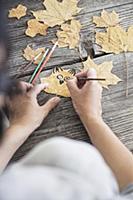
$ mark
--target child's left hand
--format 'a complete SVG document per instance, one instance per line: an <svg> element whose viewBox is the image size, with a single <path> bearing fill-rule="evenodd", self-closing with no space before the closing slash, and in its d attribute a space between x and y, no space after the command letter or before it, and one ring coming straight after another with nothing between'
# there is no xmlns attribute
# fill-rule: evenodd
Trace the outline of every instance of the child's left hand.
<svg viewBox="0 0 133 200"><path fill-rule="evenodd" d="M16 151L25 141L34 130L40 126L43 120L54 107L59 103L60 99L60 98L56 97L52 98L45 104L41 106L38 104L37 100L37 96L43 89L47 87L47 85L46 84L42 84L35 86L32 85L24 82L20 82L21 86L22 93L13 97L14 98L8 99L7 105L9 108L9 114L10 126L4 133L2 142L0 144L0 174L4 170L7 165L7 164Z"/></svg>
<svg viewBox="0 0 133 200"><path fill-rule="evenodd" d="M47 87L47 84L41 84L34 86L30 84L23 82L21 82L22 94L17 95L12 98L9 102L8 104L9 110L9 115L10 127L20 127L23 131L24 129L23 133L24 137L28 137L33 131L39 127L44 119L53 108L59 103L60 99L61 98L56 97L52 98L48 101L44 105L40 106L37 101L37 96L43 89Z"/></svg>

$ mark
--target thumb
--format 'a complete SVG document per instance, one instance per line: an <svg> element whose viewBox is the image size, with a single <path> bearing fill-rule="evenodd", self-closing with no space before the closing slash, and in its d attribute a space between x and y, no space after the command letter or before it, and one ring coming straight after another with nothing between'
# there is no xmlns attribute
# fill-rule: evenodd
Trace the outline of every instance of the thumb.
<svg viewBox="0 0 133 200"><path fill-rule="evenodd" d="M58 97L54 97L52 98L46 102L43 106L41 106L44 114L45 114L46 117L50 111L57 106L61 99Z"/></svg>
<svg viewBox="0 0 133 200"><path fill-rule="evenodd" d="M97 78L97 74L95 69L94 68L90 68L87 73L87 78Z"/></svg>

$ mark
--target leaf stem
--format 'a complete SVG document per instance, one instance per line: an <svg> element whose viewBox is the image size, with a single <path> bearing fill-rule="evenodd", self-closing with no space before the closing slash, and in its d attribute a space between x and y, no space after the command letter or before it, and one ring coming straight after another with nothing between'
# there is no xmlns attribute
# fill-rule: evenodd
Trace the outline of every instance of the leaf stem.
<svg viewBox="0 0 133 200"><path fill-rule="evenodd" d="M126 54L125 50L124 52L124 57L125 61L126 73L126 97L128 97L128 81L129 75L128 68L128 64Z"/></svg>

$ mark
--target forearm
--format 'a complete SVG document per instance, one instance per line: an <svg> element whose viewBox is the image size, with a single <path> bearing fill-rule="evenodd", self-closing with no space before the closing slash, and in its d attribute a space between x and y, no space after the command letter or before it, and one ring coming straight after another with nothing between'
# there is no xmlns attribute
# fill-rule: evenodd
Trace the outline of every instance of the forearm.
<svg viewBox="0 0 133 200"><path fill-rule="evenodd" d="M6 167L8 163L16 151L18 149L14 147L15 146L10 145L10 142L9 144L7 140L6 142L4 141L0 146L0 175Z"/></svg>
<svg viewBox="0 0 133 200"><path fill-rule="evenodd" d="M4 135L4 137L0 145L0 175L6 167L8 163L14 154L17 150L25 141L30 133L30 130L25 129L24 127L18 126L13 126L9 128L8 128ZM29 134L26 133L29 132Z"/></svg>
<svg viewBox="0 0 133 200"><path fill-rule="evenodd" d="M121 142L114 134L108 126L104 123L102 119L98 120L91 120L93 121L84 120L84 124L90 137L92 142L95 146L100 152L107 163L112 170L119 184L120 189L124 187L130 183L133 182L133 157L131 153Z"/></svg>

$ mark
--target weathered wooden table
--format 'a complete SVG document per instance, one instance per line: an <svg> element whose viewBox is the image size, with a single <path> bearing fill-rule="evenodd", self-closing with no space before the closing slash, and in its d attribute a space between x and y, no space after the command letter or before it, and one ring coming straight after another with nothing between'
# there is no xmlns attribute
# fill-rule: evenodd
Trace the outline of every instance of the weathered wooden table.
<svg viewBox="0 0 133 200"><path fill-rule="evenodd" d="M105 54L98 52L97 48L94 48L95 52L94 61L99 64L103 62L112 60L114 65L113 72L120 77L123 81L116 86L112 86L107 90L103 90L103 117L106 122L125 145L131 150L133 150L133 58L133 53L126 53L129 71L129 95L127 99L125 95L126 85L125 58L123 54L117 55L109 54ZM54 109L43 123L40 128L35 131L25 143L16 153L13 160L18 160L38 143L48 138L55 136L64 136L89 142L89 139L86 132L72 106L70 98L62 98L61 102L58 107ZM55 38L55 32L57 28L49 29L46 37L38 36L32 39L28 37L24 34L26 27L26 20L32 17L29 10L37 10L42 8L42 0L22 0L18 1L28 7L28 15L20 20L12 19L8 19L8 28L12 44L12 49L9 60L9 64L10 76L13 77L18 74L21 80L28 80L34 69L34 66L29 67L22 75L21 71L26 62L22 55L22 51L28 44L32 44L36 47L47 47L51 46L51 39ZM119 13L120 17L122 19L121 24L126 28L131 25L133 25L133 0L80 0L79 6L84 8L77 17L83 25L83 27L81 32L82 38L86 38L89 40L94 40L94 33L95 27L92 21L92 16L97 15L104 9L110 11L114 10ZM69 50L66 48L57 48L55 52L47 66L46 70L47 72L57 66L61 66L64 68L82 67L81 59L78 53L74 50ZM13 0L7 0L8 5L7 8L7 13L10 8L17 6L18 2ZM42 93L40 97L41 102L45 101L51 95L45 95ZM86 60L86 54L83 54L83 59Z"/></svg>

